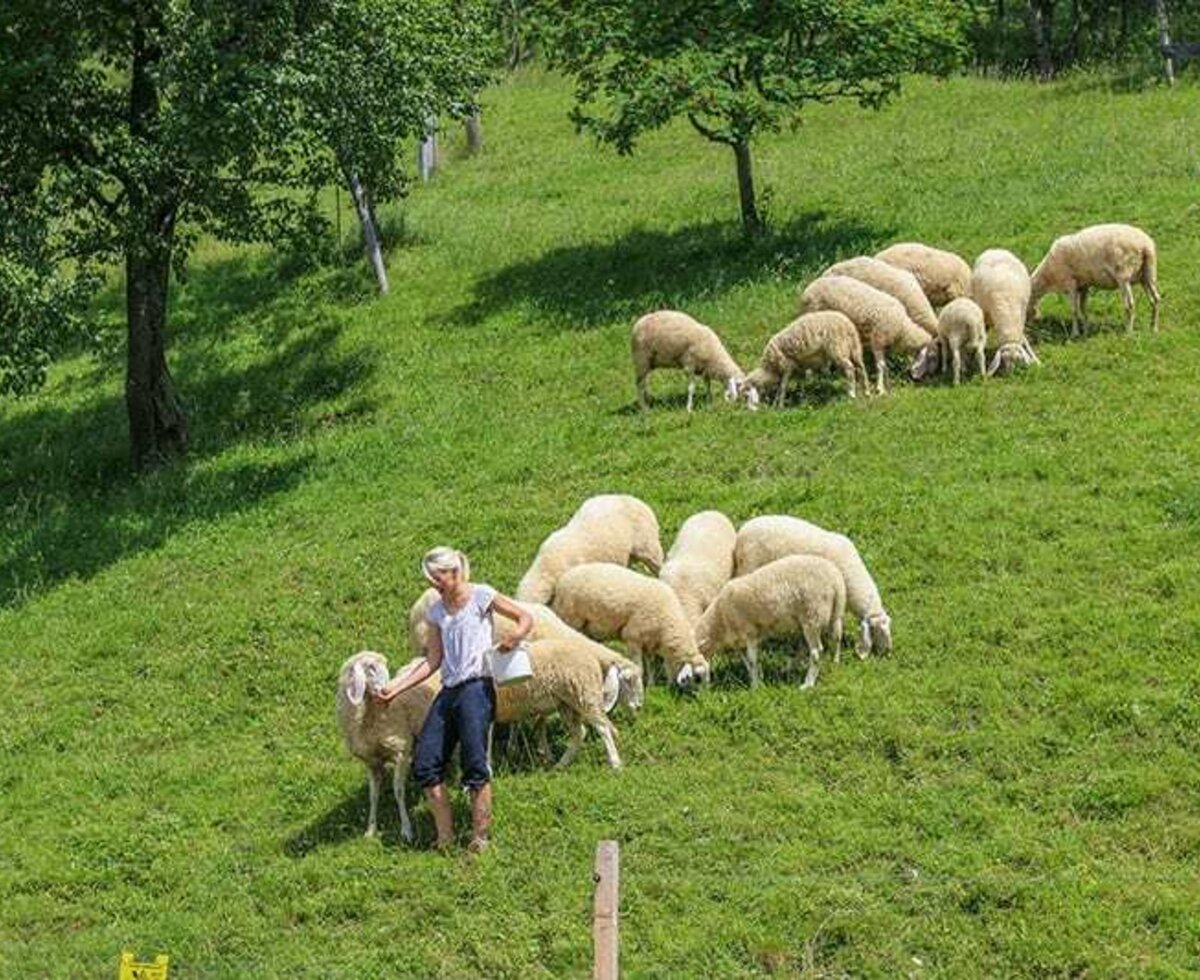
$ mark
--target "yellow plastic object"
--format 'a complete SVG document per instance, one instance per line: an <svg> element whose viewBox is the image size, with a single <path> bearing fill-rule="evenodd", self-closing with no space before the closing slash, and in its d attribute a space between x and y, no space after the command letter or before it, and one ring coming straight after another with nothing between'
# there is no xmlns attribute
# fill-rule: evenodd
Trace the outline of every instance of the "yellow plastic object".
<svg viewBox="0 0 1200 980"><path fill-rule="evenodd" d="M168 955L157 955L153 963L145 962L135 962L133 952L126 951L122 953L119 967L118 980L167 980L168 974Z"/></svg>

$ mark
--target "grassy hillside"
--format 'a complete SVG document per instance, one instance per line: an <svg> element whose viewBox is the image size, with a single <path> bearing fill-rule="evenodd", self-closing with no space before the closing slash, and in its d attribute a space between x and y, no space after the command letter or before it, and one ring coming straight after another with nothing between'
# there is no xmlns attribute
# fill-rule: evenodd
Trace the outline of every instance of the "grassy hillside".
<svg viewBox="0 0 1200 980"><path fill-rule="evenodd" d="M632 159L620 159L571 134L567 85L532 71L487 94L485 155L451 159L403 208L403 243L390 256L393 296L373 301L364 269L302 274L269 252L206 248L173 301L172 368L191 407L195 450L187 462L137 483L126 476L120 351L63 365L44 394L0 410L0 976L111 977L122 948L170 953L175 977L583 977L590 972L591 861L599 838L622 842L623 965L629 976L1191 976L1200 966L1200 455L1199 104L1194 86L1119 95L1084 80L1047 87L968 80L918 82L881 114L830 106L761 147L756 161L776 233L751 247L738 237L732 156L677 126L648 139ZM415 562L432 543L451 542L471 553L477 578L511 590L542 538L591 493L635 492L657 508L667 542L689 513L716 506L738 522L759 513L793 512L854 536L895 620L893 657L826 666L815 692L800 693L781 653L765 657L768 685L750 692L737 662L719 663L716 686L691 700L655 688L637 720L619 720L625 771L609 773L594 739L570 771L550 774L520 763L497 783L496 848L478 861L404 848L389 806L382 841L365 841L366 779L341 746L332 716L336 669L353 650L370 646L402 659L406 609L421 588ZM973 255L1006 246L1034 264L1055 235L1102 219L1142 224L1159 240L1164 330L1124 335L1116 294L1095 295L1090 311L1106 327L1082 343L1066 341L1066 301L1049 299L1036 338L1045 367L987 385L898 389L890 398L749 413L720 405L684 415L682 378L657 376L658 407L644 418L634 411L627 331L635 314L676 305L719 327L743 363L791 316L796 289L830 261L914 237ZM424 843L433 829L423 802L414 813Z"/></svg>

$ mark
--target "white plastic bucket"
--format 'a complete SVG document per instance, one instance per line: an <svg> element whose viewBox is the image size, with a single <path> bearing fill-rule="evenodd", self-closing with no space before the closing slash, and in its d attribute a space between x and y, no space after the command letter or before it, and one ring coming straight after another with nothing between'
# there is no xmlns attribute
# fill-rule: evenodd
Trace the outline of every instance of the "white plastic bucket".
<svg viewBox="0 0 1200 980"><path fill-rule="evenodd" d="M503 687L527 681L532 675L532 667L528 644L522 642L507 653L494 646L490 652L493 679L496 687Z"/></svg>

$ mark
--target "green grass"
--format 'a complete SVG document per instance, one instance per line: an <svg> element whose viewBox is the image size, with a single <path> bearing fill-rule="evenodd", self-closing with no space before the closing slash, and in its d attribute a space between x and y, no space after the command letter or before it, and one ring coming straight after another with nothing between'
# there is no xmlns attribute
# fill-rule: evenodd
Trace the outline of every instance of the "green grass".
<svg viewBox="0 0 1200 980"><path fill-rule="evenodd" d="M0 976L111 977L122 948L171 954L173 977L586 976L590 970L591 862L599 838L622 842L622 965L629 976L1192 976L1200 966L1200 476L1199 116L1195 86L1116 95L1102 85L916 81L881 114L829 106L759 148L756 162L776 234L750 247L739 238L732 156L673 126L623 160L571 134L563 82L528 71L487 95L486 154L452 159L404 205L406 242L390 256L393 296L371 301L365 268L300 275L268 252L206 246L173 302L172 369L191 407L195 450L186 462L138 482L126 477L120 350L62 365L44 394L0 409ZM564 774L518 767L497 782L497 847L478 862L404 848L389 806L381 842L365 841L365 774L341 747L332 712L339 663L363 646L402 657L407 606L422 588L415 562L432 543L451 542L471 553L478 578L511 590L541 540L589 494L634 492L656 507L667 540L692 512L796 513L855 537L894 615L894 656L825 667L815 692L801 694L778 655L767 658L768 686L750 692L735 661L719 663L717 685L693 700L654 689L640 718L619 722L625 771L608 773L596 740ZM1164 330L1124 335L1116 294L1096 295L1090 311L1106 327L1083 342L1066 342L1066 301L1050 299L1036 337L1045 367L984 386L899 388L888 399L748 413L720 405L684 415L681 377L656 376L660 405L645 418L635 412L626 338L632 317L660 305L680 306L720 328L743 363L791 316L796 290L826 263L900 239L924 239L968 254L1006 246L1033 264L1056 235L1102 219L1139 223L1159 241ZM432 821L419 803L416 828L427 843Z"/></svg>

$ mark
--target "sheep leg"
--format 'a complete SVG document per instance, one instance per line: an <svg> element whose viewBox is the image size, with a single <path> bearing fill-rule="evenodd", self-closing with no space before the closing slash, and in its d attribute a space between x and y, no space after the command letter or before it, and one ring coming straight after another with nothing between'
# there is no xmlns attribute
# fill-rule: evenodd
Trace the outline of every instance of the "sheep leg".
<svg viewBox="0 0 1200 980"><path fill-rule="evenodd" d="M1089 293L1087 288L1081 288L1078 293L1078 308L1082 331L1085 337L1089 330L1087 316L1087 302Z"/></svg>
<svg viewBox="0 0 1200 980"><path fill-rule="evenodd" d="M643 411L648 410L648 371L647 373L638 375L636 381L637 397L639 408Z"/></svg>
<svg viewBox="0 0 1200 980"><path fill-rule="evenodd" d="M1151 304L1152 310L1152 319L1151 326L1152 332L1157 332L1159 317L1159 305L1161 301L1161 296L1158 290L1152 274L1144 267L1142 275L1142 282L1143 288Z"/></svg>
<svg viewBox="0 0 1200 980"><path fill-rule="evenodd" d="M959 386L961 377L961 354L959 345L956 343L951 343L951 352L953 367L953 386Z"/></svg>
<svg viewBox="0 0 1200 980"><path fill-rule="evenodd" d="M544 717L539 717L535 723L536 727L537 750L542 763L548 765L552 756L549 744L547 728L547 719Z"/></svg>
<svg viewBox="0 0 1200 980"><path fill-rule="evenodd" d="M1079 336L1081 332L1080 324L1083 319L1082 312L1081 313L1083 302L1080 290L1072 290L1070 296L1072 311L1072 330L1071 335L1073 338ZM1086 322L1084 324L1082 333L1086 333Z"/></svg>
<svg viewBox="0 0 1200 980"><path fill-rule="evenodd" d="M377 832L377 818L380 787L383 777L383 766L380 762L368 766L369 811L365 837L374 837Z"/></svg>
<svg viewBox="0 0 1200 980"><path fill-rule="evenodd" d="M873 346L872 351L877 377L877 393L882 396L886 394L885 381L885 370L886 360L884 348Z"/></svg>
<svg viewBox="0 0 1200 980"><path fill-rule="evenodd" d="M839 360L839 365L847 383L849 398L853 399L856 397L855 376L854 365L852 360L848 358L843 358Z"/></svg>
<svg viewBox="0 0 1200 980"><path fill-rule="evenodd" d="M567 747L562 756L555 765L555 768L560 769L564 768L570 764L578 753L586 733L586 728L579 718L572 712L560 706L560 713L567 725L570 735Z"/></svg>
<svg viewBox="0 0 1200 980"><path fill-rule="evenodd" d="M759 647L757 643L752 643L747 645L744 655L744 662L748 672L750 687L757 687L761 682L761 673L759 665Z"/></svg>
<svg viewBox="0 0 1200 980"><path fill-rule="evenodd" d="M806 645L808 649L808 665L806 673L801 689L810 689L815 685L819 671L819 666L822 647L820 631L809 626L804 626L803 631Z"/></svg>
<svg viewBox="0 0 1200 980"><path fill-rule="evenodd" d="M406 796L405 785L410 763L407 756L397 756L394 762L393 779L393 793L396 801L401 824L401 836L406 843L412 844L415 837L406 804Z"/></svg>
<svg viewBox="0 0 1200 980"><path fill-rule="evenodd" d="M590 719L590 724L603 743L608 763L611 768L616 769L621 768L621 760L615 742L615 729L611 722L601 714L600 716Z"/></svg>
<svg viewBox="0 0 1200 980"><path fill-rule="evenodd" d="M1134 298L1131 286L1129 282L1123 282L1119 285L1126 316L1126 327L1127 333L1132 333L1134 327L1135 313L1135 305Z"/></svg>
<svg viewBox="0 0 1200 980"><path fill-rule="evenodd" d="M978 372L981 380L986 380L987 375L986 366L985 342L981 340L975 349L977 362Z"/></svg>
<svg viewBox="0 0 1200 980"><path fill-rule="evenodd" d="M775 403L776 409L781 409L785 406L787 388L791 375L791 371L785 371L780 378Z"/></svg>
<svg viewBox="0 0 1200 980"><path fill-rule="evenodd" d="M687 412L691 413L693 410L694 395L696 386L696 376L692 373L688 373L688 383Z"/></svg>
<svg viewBox="0 0 1200 980"><path fill-rule="evenodd" d="M855 370L860 381L863 392L865 397L869 398L872 394L868 376L861 357L856 357L854 361Z"/></svg>

